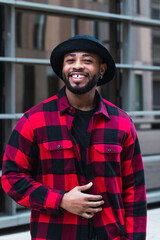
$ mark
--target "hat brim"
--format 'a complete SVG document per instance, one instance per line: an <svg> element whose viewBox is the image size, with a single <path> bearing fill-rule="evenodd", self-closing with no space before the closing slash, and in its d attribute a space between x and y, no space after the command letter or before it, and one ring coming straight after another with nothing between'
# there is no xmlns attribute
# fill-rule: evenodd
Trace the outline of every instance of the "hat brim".
<svg viewBox="0 0 160 240"><path fill-rule="evenodd" d="M116 69L114 60L113 59L111 55L105 47L97 42L92 41L88 39L70 39L65 41L60 44L54 49L53 50L51 54L50 61L52 67L57 76L62 79L62 68L64 56L66 53L71 52L82 50L84 51L91 52L98 54L103 60L107 65L107 68L102 78L98 80L97 86L103 85L104 84L112 80L115 74Z"/></svg>

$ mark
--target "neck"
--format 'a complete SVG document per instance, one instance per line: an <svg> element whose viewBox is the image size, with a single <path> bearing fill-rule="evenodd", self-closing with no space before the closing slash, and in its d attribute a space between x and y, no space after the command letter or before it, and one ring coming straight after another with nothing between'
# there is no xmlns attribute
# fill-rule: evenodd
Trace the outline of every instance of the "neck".
<svg viewBox="0 0 160 240"><path fill-rule="evenodd" d="M83 111L87 111L92 110L95 106L96 105L95 92L96 89L94 88L92 89L88 92L84 94L75 94L68 90L68 88L66 88L66 95L71 106L72 106L78 109Z"/></svg>

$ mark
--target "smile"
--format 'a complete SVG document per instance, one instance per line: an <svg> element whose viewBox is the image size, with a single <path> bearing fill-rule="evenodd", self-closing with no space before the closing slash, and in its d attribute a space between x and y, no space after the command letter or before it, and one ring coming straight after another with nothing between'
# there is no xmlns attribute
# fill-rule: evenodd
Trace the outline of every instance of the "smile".
<svg viewBox="0 0 160 240"><path fill-rule="evenodd" d="M73 78L75 78L79 79L84 78L84 75L80 75L76 74L77 75L72 75Z"/></svg>
<svg viewBox="0 0 160 240"><path fill-rule="evenodd" d="M70 77L73 79L77 80L81 80L89 76L87 75L89 74L82 72L84 73L80 72L72 72L69 74L69 78Z"/></svg>

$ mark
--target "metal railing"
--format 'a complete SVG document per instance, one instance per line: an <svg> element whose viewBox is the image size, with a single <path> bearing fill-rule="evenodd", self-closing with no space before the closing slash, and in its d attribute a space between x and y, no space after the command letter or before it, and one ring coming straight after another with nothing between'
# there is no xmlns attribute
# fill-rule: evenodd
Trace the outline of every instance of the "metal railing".
<svg viewBox="0 0 160 240"><path fill-rule="evenodd" d="M109 20L122 21L129 22L136 25L155 27L159 27L160 26L160 22L159 20L149 19L141 17L137 17L128 15L109 13L103 12L101 11L87 10L76 8L65 7L61 6L57 6L48 4L44 4L31 2L20 1L12 0L0 0L0 3L13 6L17 9L31 11L35 11L37 12L51 14L60 16L61 15L71 17L75 17L96 20L104 20L102 21Z"/></svg>
<svg viewBox="0 0 160 240"><path fill-rule="evenodd" d="M0 57L0 62L23 64L29 64L46 65L50 65L50 61L49 59L45 59L29 58L12 57ZM122 64L124 63L118 64L117 62L116 66L117 68L122 69L138 70L149 71L160 71L160 66L144 65L140 65L126 64Z"/></svg>

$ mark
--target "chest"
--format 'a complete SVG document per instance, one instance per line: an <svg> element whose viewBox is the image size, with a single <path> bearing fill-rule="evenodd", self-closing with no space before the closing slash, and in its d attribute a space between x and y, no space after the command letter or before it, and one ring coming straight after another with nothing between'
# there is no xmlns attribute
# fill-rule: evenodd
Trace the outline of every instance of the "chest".
<svg viewBox="0 0 160 240"><path fill-rule="evenodd" d="M90 118L89 123L87 123L83 129L83 134L81 139L86 145L86 166L88 173L91 178L95 176L101 177L108 176L113 176L120 175L120 156L122 149L122 142L125 136L125 133L119 130L117 121L113 121L111 124L111 120L99 116L94 118ZM61 119L61 125L57 125L47 126L43 128L43 131L35 133L40 140L38 144L39 148L39 160L40 170L43 176L49 175L53 174L58 176L62 175L63 176L76 175L83 176L80 165L81 160L80 147L79 143L73 134L73 130L74 124L73 119L69 121L72 127L68 126L67 119ZM80 132L80 124L78 127ZM84 135L86 130L86 136Z"/></svg>

